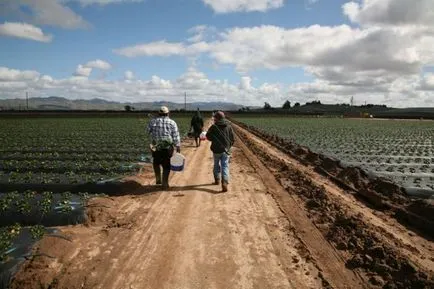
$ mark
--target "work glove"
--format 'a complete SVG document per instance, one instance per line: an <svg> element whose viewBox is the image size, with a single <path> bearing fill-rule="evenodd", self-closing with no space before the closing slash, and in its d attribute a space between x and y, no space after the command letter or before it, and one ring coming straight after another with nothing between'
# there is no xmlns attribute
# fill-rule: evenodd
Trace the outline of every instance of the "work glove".
<svg viewBox="0 0 434 289"><path fill-rule="evenodd" d="M176 148L176 152L179 153L181 152L180 146L177 146Z"/></svg>

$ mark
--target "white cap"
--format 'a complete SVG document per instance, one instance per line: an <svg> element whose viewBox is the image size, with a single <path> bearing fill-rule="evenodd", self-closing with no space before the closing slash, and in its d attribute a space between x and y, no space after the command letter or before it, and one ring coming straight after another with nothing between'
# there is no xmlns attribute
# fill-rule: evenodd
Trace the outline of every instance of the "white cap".
<svg viewBox="0 0 434 289"><path fill-rule="evenodd" d="M170 112L169 111L168 107L164 106L163 105L160 109L160 113L166 114Z"/></svg>

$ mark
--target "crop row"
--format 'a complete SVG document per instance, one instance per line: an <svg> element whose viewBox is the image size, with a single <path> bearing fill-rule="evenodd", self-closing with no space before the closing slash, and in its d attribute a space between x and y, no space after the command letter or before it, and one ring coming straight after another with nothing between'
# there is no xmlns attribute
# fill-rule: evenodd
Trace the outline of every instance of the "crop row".
<svg viewBox="0 0 434 289"><path fill-rule="evenodd" d="M74 184L94 182L134 173L138 170L137 164L145 160L149 160L149 139L147 133L148 118L49 118L27 119L0 119L1 124L0 137L0 183L25 184ZM182 136L189 129L189 118L185 117L176 118Z"/></svg>
<svg viewBox="0 0 434 289"><path fill-rule="evenodd" d="M237 120L308 147L314 151L337 158L349 165L359 166L378 175L390 178L402 185L433 189L434 171L434 122L374 120L363 120L319 118L293 118L268 116L270 117L239 117Z"/></svg>
<svg viewBox="0 0 434 289"><path fill-rule="evenodd" d="M2 153L0 157L0 161L13 161L11 160L19 161L23 161L30 160L42 162L43 161L73 161L77 160L92 161L108 161L131 162L137 162L147 155L141 155L142 150L134 150L136 151L116 152L87 151L85 152L58 152L60 151L50 152L45 151L43 152L24 152Z"/></svg>

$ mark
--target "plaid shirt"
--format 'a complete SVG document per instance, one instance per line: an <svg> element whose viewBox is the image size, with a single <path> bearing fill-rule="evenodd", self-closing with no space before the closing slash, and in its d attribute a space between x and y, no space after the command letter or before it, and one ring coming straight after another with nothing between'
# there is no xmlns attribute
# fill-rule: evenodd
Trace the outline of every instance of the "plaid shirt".
<svg viewBox="0 0 434 289"><path fill-rule="evenodd" d="M151 136L153 144L158 144L162 142L168 141L176 146L180 146L180 137L177 125L175 121L171 119L167 116L163 117L159 117L152 119L149 123L148 128L148 132Z"/></svg>

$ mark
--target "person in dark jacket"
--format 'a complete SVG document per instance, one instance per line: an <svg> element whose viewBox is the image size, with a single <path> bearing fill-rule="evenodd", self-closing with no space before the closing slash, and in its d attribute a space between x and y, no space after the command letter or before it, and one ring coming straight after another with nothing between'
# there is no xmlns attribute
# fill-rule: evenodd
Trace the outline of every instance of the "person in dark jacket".
<svg viewBox="0 0 434 289"><path fill-rule="evenodd" d="M191 120L191 126L190 130L193 130L193 134L195 139L196 147L199 147L201 143L200 136L201 132L202 133L204 125L204 122L199 110L199 108L198 108L196 113Z"/></svg>
<svg viewBox="0 0 434 289"><path fill-rule="evenodd" d="M234 134L233 130L231 126L226 119L224 113L221 111L217 111L214 116L215 122L209 129L206 135L207 139L211 142L211 149L213 153L214 157L214 170L213 170L215 182L216 185L222 184L222 191L227 193L230 175L229 166L229 161L231 154L231 149L234 143Z"/></svg>

